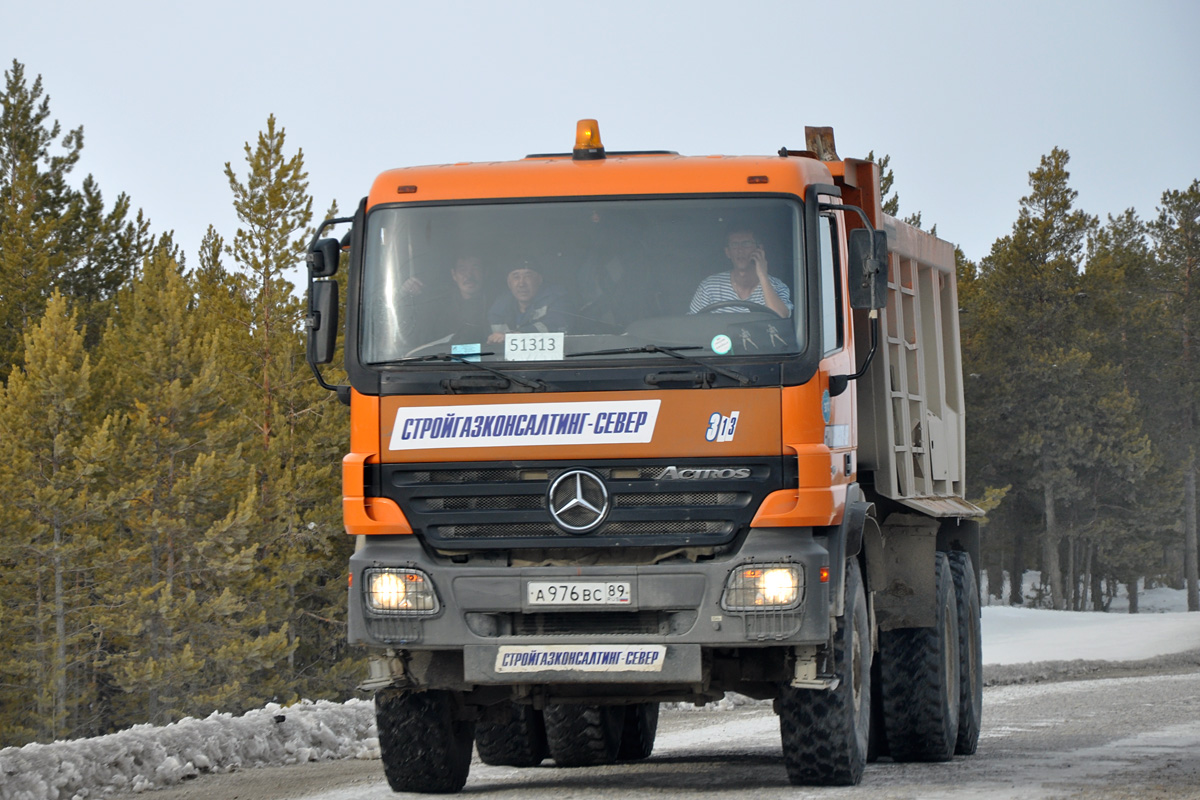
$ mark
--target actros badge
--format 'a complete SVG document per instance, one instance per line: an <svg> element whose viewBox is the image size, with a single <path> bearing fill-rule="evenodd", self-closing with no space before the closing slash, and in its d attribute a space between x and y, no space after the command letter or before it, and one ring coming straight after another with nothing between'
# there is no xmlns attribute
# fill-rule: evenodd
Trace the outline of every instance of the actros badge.
<svg viewBox="0 0 1200 800"><path fill-rule="evenodd" d="M668 466L660 476L660 480L701 480L724 479L748 479L751 475L751 468L691 468L679 469L674 466Z"/></svg>

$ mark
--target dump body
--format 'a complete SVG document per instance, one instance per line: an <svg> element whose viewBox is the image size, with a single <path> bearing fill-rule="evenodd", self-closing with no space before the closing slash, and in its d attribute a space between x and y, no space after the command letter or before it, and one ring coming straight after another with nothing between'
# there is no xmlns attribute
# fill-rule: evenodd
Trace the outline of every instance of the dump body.
<svg viewBox="0 0 1200 800"><path fill-rule="evenodd" d="M511 707L549 726L552 754L563 708L630 707L626 725L659 700L708 701L730 691L779 700L785 711L824 693L872 691L862 679L883 632L937 628L944 620L943 553L977 554L976 509L964 500L964 425L953 248L940 240L881 213L876 165L784 151L777 157L683 157L673 153L605 154L602 148L578 144L574 153L512 162L403 169L381 174L353 220L346 336L352 430L342 476L346 530L359 538L350 568L349 638L376 653L365 685L398 704L451 696L455 717L506 732ZM888 275L886 305L876 311L852 307L853 288L882 259ZM887 253L853 264L863 227L887 232ZM864 650L848 656L848 629ZM866 721L841 720L862 734Z"/></svg>
<svg viewBox="0 0 1200 800"><path fill-rule="evenodd" d="M974 516L978 510L963 501L965 470L965 421L955 264L953 245L885 214L881 219L889 244L888 303L881 313L883 336L875 361L858 386L861 419L859 456L861 471L872 473L876 492L932 516Z"/></svg>

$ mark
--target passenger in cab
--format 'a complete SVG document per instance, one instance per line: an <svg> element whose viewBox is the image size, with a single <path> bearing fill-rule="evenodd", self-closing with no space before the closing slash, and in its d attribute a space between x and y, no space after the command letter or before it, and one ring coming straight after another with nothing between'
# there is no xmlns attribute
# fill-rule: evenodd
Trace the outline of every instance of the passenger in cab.
<svg viewBox="0 0 1200 800"><path fill-rule="evenodd" d="M402 284L401 289L408 312L420 337L420 341L429 342L450 338L463 342L481 342L488 333L487 318L488 306L484 290L484 273L481 259L474 255L459 256L448 272L454 287L440 286L430 289L414 275Z"/></svg>
<svg viewBox="0 0 1200 800"><path fill-rule="evenodd" d="M523 259L513 266L507 276L508 293L500 296L492 305L488 313L488 320L492 331L487 341L493 343L503 342L506 333L515 332L566 331L565 294L556 287L545 285L540 265L532 259Z"/></svg>
<svg viewBox="0 0 1200 800"><path fill-rule="evenodd" d="M689 314L695 314L715 304L734 301L744 301L764 306L783 318L790 317L793 308L788 287L781 280L769 275L766 255L754 232L748 229L733 229L728 233L725 255L732 263L731 270L712 275L704 279L696 289L689 308ZM751 310L737 305L716 310L725 311L746 311Z"/></svg>

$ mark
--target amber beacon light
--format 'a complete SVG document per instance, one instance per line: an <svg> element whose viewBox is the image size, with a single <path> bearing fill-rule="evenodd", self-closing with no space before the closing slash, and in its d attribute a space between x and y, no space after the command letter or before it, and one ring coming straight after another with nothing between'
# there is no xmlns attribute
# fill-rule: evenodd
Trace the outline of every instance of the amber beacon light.
<svg viewBox="0 0 1200 800"><path fill-rule="evenodd" d="M572 155L575 160L596 160L605 158L605 151L601 141L598 123L595 119L584 119L577 122L576 140Z"/></svg>

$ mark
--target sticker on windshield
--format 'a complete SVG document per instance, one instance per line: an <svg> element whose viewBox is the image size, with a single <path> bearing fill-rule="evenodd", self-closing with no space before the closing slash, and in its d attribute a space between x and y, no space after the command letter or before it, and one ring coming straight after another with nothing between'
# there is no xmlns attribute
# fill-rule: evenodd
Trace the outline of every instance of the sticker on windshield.
<svg viewBox="0 0 1200 800"><path fill-rule="evenodd" d="M719 355L723 355L729 353L732 348L732 339L727 335L723 334L719 334L712 339L711 344L711 348L713 352Z"/></svg>
<svg viewBox="0 0 1200 800"><path fill-rule="evenodd" d="M508 361L554 361L563 360L564 332L535 332L533 333L506 333L504 343L504 358Z"/></svg>
<svg viewBox="0 0 1200 800"><path fill-rule="evenodd" d="M451 346L451 354L464 356L463 360L467 361L476 362L480 361L481 346L478 342L474 344L456 344Z"/></svg>

